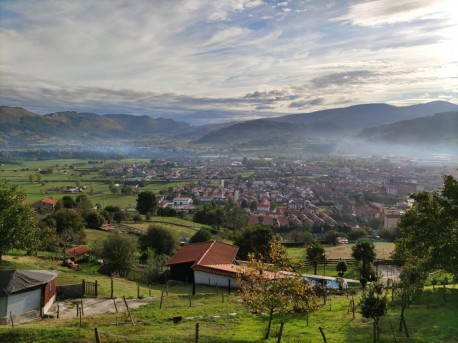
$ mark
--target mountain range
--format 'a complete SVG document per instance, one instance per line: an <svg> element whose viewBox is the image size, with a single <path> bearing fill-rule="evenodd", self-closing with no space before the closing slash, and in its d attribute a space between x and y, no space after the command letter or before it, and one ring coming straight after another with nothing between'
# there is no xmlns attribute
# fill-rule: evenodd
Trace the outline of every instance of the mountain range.
<svg viewBox="0 0 458 343"><path fill-rule="evenodd" d="M19 144L23 145L44 140L72 140L88 143L123 139L127 140L156 135L202 144L237 146L238 145L277 144L288 145L291 141L316 140L337 142L341 140L353 139L365 142L387 142L403 144L458 144L458 105L443 101L436 101L423 104L401 107L384 104L367 104L282 116L274 118L198 126L192 126L186 123L169 119L123 114L111 114L99 115L91 113L59 112L43 115L36 114L20 107L0 106L0 146Z"/></svg>

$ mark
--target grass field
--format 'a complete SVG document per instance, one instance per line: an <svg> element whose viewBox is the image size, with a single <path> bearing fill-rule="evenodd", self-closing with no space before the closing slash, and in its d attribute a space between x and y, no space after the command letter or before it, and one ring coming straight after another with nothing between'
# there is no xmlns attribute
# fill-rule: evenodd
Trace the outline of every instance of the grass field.
<svg viewBox="0 0 458 343"><path fill-rule="evenodd" d="M229 296L226 290L205 286L197 286L197 295L191 297L191 307L189 300L190 284L171 288L160 309L158 300L132 311L136 325L112 325L125 319L125 314L83 316L81 329L77 318L50 319L26 324L16 325L14 329L6 326L0 326L0 342L39 342L71 342L78 343L94 342L94 327L98 328L103 342L195 342L195 324L199 323L199 342L262 342L267 322L267 317L252 314L243 307L240 299L235 291ZM394 326L397 342L416 342L420 343L439 342L458 342L458 327L455 322L458 317L458 290L450 285L445 288L437 286L434 292L431 287L427 287L419 298L413 301L411 307L406 310L407 323L411 336L409 340L397 331L399 308L395 305L390 305L388 313L381 321L381 342L394 342L393 335L390 328L390 323ZM305 314L285 315L276 315L273 322L272 337L265 342L276 342L281 321L285 323L282 342L323 342L318 327L323 328L328 342L348 342L363 343L372 341L371 321L363 318L357 312L355 320L347 313L350 299L343 295L331 296L318 312L310 314L308 326ZM82 264L82 271L73 271L60 265L60 257L47 253L37 257L24 255L19 251L11 255L6 255L0 269L56 269L59 273L58 284L79 283L83 279L87 281L99 281L99 298L106 298L110 296L110 278L96 273L96 266L92 263ZM114 278L114 291L116 297L136 298L138 286L141 296L148 296L150 291L146 285L127 280ZM150 293L158 299L165 289L165 285L153 285ZM182 315L183 319L179 324L173 324L169 318Z"/></svg>
<svg viewBox="0 0 458 343"><path fill-rule="evenodd" d="M94 204L98 203L104 207L110 205L114 205L123 208L135 208L136 202L136 195L112 194L109 189L109 180L120 182L114 177L105 177L98 172L99 168L111 163L124 164L138 162L148 162L147 158L135 160L131 159L112 161L101 161L89 164L89 160L60 159L58 160L28 161L24 161L17 164L4 164L0 166L0 179L5 179L10 181L11 183L20 185L26 192L28 202L32 203L46 197L51 197L55 199L60 199L67 194L52 189L53 187L74 186L79 183L90 188L89 198ZM141 190L151 190L156 194L171 187L180 187L187 183L187 181L175 181L155 180ZM40 179L38 183L37 179L40 170L48 170L52 168L52 173L46 174L40 174ZM32 174L34 178L34 182L29 181ZM70 195L75 197L78 195Z"/></svg>

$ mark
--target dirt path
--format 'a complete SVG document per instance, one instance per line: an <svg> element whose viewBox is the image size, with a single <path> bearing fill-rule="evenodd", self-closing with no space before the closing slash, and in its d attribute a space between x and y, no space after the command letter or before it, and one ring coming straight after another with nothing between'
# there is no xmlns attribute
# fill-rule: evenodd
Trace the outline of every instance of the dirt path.
<svg viewBox="0 0 458 343"><path fill-rule="evenodd" d="M112 313L116 313L116 310L113 299L84 298L82 299L83 305L83 311L85 316ZM70 299L62 301L56 301L47 313L49 315L57 317L57 309L59 306L59 317L61 318L76 317L77 313L77 304L80 304L80 299ZM160 299L157 297L150 297L142 299L126 299L129 309L134 309L152 302L152 301ZM115 301L118 312L128 312L122 298L116 298Z"/></svg>

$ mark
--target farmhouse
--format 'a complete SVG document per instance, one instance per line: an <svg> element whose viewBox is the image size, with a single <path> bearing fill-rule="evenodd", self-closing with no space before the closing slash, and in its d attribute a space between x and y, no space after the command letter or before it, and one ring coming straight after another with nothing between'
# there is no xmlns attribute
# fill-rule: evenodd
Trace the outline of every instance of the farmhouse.
<svg viewBox="0 0 458 343"><path fill-rule="evenodd" d="M57 272L49 270L4 270L0 272L0 324L9 324L12 318L14 323L25 321L44 315L49 309L54 302L56 297L56 284Z"/></svg>
<svg viewBox="0 0 458 343"><path fill-rule="evenodd" d="M235 258L239 248L233 245L218 241L206 241L208 242L193 243L184 245L166 264L170 269L170 276L172 280L180 281L198 284L215 285L234 288L237 288L236 277L241 267L235 264Z"/></svg>
<svg viewBox="0 0 458 343"><path fill-rule="evenodd" d="M33 208L39 213L46 213L53 212L58 201L54 199L50 198L44 198L32 204L32 208Z"/></svg>

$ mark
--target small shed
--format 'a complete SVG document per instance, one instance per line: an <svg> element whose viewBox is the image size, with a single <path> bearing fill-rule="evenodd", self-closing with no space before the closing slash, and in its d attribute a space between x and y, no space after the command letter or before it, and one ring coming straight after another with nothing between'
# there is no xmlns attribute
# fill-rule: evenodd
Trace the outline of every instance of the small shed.
<svg viewBox="0 0 458 343"><path fill-rule="evenodd" d="M12 315L14 322L19 322L29 320L43 315L47 312L54 302L56 297L56 279L58 275L57 271L47 270L4 270L0 272L0 324L9 324Z"/></svg>

